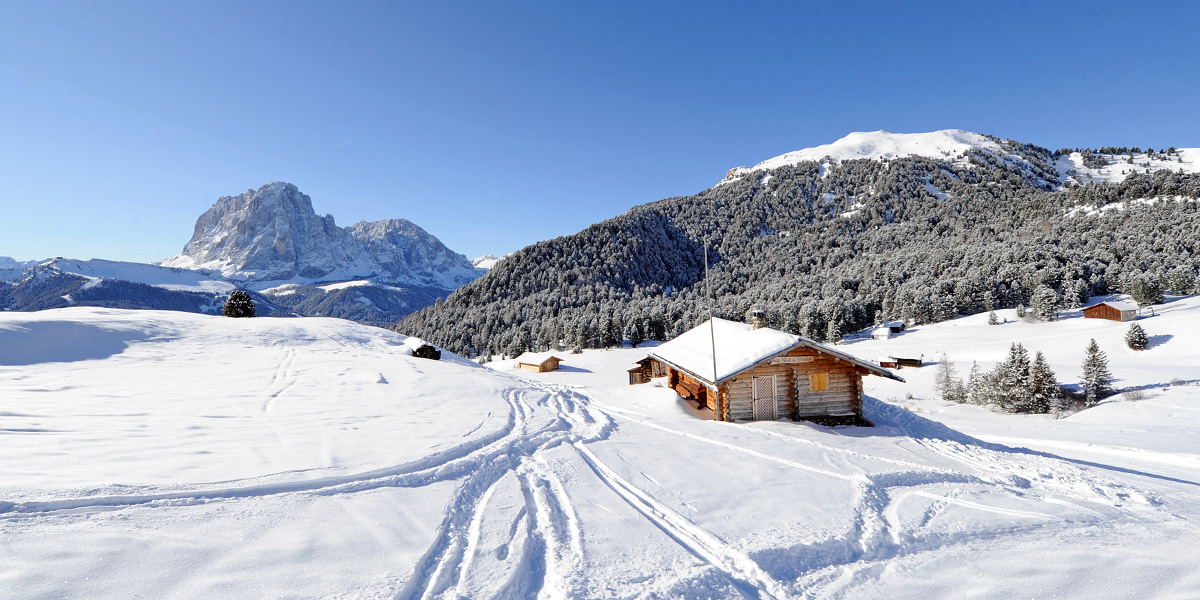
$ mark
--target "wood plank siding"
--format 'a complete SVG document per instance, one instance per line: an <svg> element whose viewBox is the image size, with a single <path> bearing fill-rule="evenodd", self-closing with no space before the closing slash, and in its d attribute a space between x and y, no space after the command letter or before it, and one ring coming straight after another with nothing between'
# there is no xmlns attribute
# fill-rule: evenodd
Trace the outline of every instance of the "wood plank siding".
<svg viewBox="0 0 1200 600"><path fill-rule="evenodd" d="M800 348L785 354L789 357L809 357L812 361L795 364L766 364L741 374L723 386L729 397L729 420L753 420L753 377L776 375L777 418L796 419L811 416L850 413L859 413L861 405L861 377L866 374L853 365L809 348ZM810 373L827 373L827 389L822 391L811 391Z"/></svg>
<svg viewBox="0 0 1200 600"><path fill-rule="evenodd" d="M795 407L791 390L794 369L789 365L763 365L737 377L724 386L729 402L729 419L734 420L753 420L753 400L754 396L753 377L776 376L775 394L777 418L793 418Z"/></svg>
<svg viewBox="0 0 1200 600"><path fill-rule="evenodd" d="M1096 318L1117 321L1130 321L1136 319L1136 311L1132 311L1128 310L1124 311L1118 308L1105 303L1101 303L1088 307L1084 307L1083 312L1085 318Z"/></svg>

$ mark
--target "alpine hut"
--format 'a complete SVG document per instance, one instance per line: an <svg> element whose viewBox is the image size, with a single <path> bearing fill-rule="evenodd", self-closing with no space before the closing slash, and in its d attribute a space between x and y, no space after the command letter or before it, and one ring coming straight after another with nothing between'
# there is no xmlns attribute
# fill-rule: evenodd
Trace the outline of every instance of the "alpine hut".
<svg viewBox="0 0 1200 600"><path fill-rule="evenodd" d="M661 364L668 377L667 385L682 395L693 397L712 410L718 421L737 421L841 417L858 419L862 417L862 376L877 375L900 381L904 380L876 364L861 360L810 339L765 327L758 320L752 325L714 318L651 350L650 359Z"/></svg>
<svg viewBox="0 0 1200 600"><path fill-rule="evenodd" d="M548 352L542 353L537 353L527 352L520 355L516 360L518 369L528 370L538 372L542 372L558 370L561 359Z"/></svg>
<svg viewBox="0 0 1200 600"><path fill-rule="evenodd" d="M1097 318L1118 321L1132 321L1137 319L1138 306L1130 303L1119 301L1104 301L1082 309L1085 318Z"/></svg>

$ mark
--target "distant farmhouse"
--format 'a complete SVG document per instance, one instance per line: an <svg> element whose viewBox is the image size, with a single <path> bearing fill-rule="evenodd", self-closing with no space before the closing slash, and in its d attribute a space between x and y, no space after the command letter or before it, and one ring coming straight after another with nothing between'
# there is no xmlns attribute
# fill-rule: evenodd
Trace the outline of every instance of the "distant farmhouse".
<svg viewBox="0 0 1200 600"><path fill-rule="evenodd" d="M1132 303L1117 301L1104 301L1083 309L1084 318L1097 318L1118 321L1132 321L1137 319L1138 307Z"/></svg>
<svg viewBox="0 0 1200 600"><path fill-rule="evenodd" d="M548 352L542 353L535 353L527 352L520 355L516 360L518 369L527 370L537 372L544 372L558 370L561 359Z"/></svg>
<svg viewBox="0 0 1200 600"><path fill-rule="evenodd" d="M905 328L905 324L901 321L890 321L881 324L871 331L871 337L874 339L889 339L892 335L901 333Z"/></svg>
<svg viewBox="0 0 1200 600"><path fill-rule="evenodd" d="M712 410L718 421L739 421L835 417L862 418L862 376L876 375L902 381L899 377L876 364L864 361L809 339L762 326L761 320L748 324L714 318L653 349L648 356L650 364L631 374L631 380L643 378L647 369L665 373L670 387L685 396L693 397Z"/></svg>

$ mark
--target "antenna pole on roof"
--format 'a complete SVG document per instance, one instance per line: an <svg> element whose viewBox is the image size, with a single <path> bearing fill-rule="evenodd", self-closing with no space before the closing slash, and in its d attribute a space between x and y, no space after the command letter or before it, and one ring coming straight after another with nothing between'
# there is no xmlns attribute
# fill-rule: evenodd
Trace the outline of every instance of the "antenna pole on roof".
<svg viewBox="0 0 1200 600"><path fill-rule="evenodd" d="M716 347L715 346L715 326L713 305L714 303L709 276L708 254L707 247L707 239L706 237L704 247L705 276L707 292L709 297L710 327L710 338L712 351L713 373L713 377L712 381L715 389L717 385Z"/></svg>

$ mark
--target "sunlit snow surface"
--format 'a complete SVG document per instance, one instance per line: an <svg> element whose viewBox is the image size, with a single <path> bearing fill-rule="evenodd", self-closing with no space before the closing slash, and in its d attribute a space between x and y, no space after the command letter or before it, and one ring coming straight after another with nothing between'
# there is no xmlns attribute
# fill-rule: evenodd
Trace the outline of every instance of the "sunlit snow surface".
<svg viewBox="0 0 1200 600"><path fill-rule="evenodd" d="M1193 597L1200 584L1194 540L1200 531L1200 386L1166 384L1200 380L1200 300L1171 301L1144 321L1152 349L1136 354L1119 345L1126 324L1069 318L1054 323L987 326L986 314L911 330L892 339L840 345L856 355L949 352L964 375L972 358L989 367L1015 338L1048 355L1061 380L1073 381L1086 338L1097 338L1122 386L1148 387L1148 399L1131 403L1119 397L1065 419L1004 415L930 400L934 367L901 371L909 384L869 377L867 411L876 428L827 428L805 423L718 424L657 383L629 387L625 370L645 349L566 354L560 372L514 371L506 360L482 369L444 352L442 362L409 357L399 335L334 319L234 319L181 313L80 308L0 315L0 587L3 597L667 598L830 598Z"/></svg>
<svg viewBox="0 0 1200 600"><path fill-rule="evenodd" d="M887 160L913 156L967 165L966 154L972 150L981 150L997 156L1005 161L1020 163L1025 161L1006 152L998 142L984 135L957 129L920 133L895 133L887 131L854 132L832 143L786 153L761 162L752 167L738 167L730 170L718 186L757 171L767 171L808 161L820 162L823 178L828 165L855 159ZM1200 173L1200 149L1180 148L1168 156L1163 148L1153 156L1147 153L1102 155L1107 165L1095 168L1085 167L1080 151L1056 157L1054 166L1058 173L1058 181L1049 182L1056 186L1065 184L1118 183L1135 173L1145 174L1164 170L1188 173ZM934 188L929 192L940 196L942 192ZM759 184L765 186L768 179L763 179Z"/></svg>

